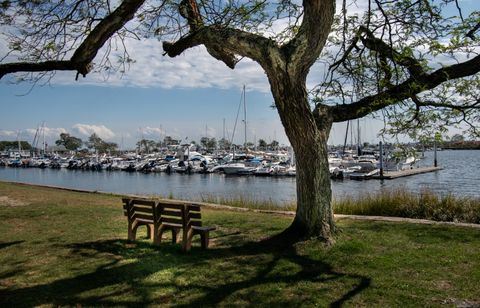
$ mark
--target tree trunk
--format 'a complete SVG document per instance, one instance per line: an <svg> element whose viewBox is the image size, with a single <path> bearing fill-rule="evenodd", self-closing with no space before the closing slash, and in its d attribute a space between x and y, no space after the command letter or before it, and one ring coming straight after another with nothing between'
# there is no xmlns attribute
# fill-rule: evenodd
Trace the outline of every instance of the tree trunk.
<svg viewBox="0 0 480 308"><path fill-rule="evenodd" d="M315 115L312 111L308 101L305 81L279 76L278 72L273 78L269 74L272 91L281 120L296 156L296 173L297 205L296 216L291 226L286 230L287 234L298 239L313 238L311 237L321 238L328 242L333 241L332 236L335 228L331 203L332 196L328 160L327 142L331 127L332 121L327 112L321 110Z"/></svg>
<svg viewBox="0 0 480 308"><path fill-rule="evenodd" d="M335 229L333 218L333 213L331 203L332 196L328 160L327 145L328 133L320 131L313 133L313 138L304 139L302 147L294 147L296 158L296 178L297 206L296 215L291 227L298 234L303 237L318 237L328 241L332 241L332 234Z"/></svg>

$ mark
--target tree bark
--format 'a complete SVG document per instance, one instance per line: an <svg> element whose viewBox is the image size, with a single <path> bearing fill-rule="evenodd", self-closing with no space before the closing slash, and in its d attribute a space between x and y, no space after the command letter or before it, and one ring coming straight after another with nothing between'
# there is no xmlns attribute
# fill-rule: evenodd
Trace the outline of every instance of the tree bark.
<svg viewBox="0 0 480 308"><path fill-rule="evenodd" d="M332 123L332 118L329 114L327 109L318 109L314 114L310 108L306 88L306 76L303 80L289 78L287 73L277 73L268 74L272 91L281 120L296 156L296 170L297 204L296 215L292 225L286 230L285 234L298 240L315 237L320 238L328 242L332 242L335 228L331 203L332 196L328 160L327 143Z"/></svg>

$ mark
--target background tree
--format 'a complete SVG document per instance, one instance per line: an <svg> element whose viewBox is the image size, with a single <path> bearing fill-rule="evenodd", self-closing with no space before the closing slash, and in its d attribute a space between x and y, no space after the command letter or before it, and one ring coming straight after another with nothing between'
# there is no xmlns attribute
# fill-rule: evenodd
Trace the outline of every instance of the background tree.
<svg viewBox="0 0 480 308"><path fill-rule="evenodd" d="M115 143L111 142L107 142L102 139L95 133L93 133L88 139L88 141L84 143L87 147L87 148L95 150L95 152L100 153L110 153L115 151L118 149L118 145Z"/></svg>
<svg viewBox="0 0 480 308"><path fill-rule="evenodd" d="M284 234L295 238L316 237L330 240L335 229L331 204L331 194L326 145L332 124L380 113L390 119L387 131L395 134L419 129L437 131L443 126L464 123L471 134L477 135L480 99L480 64L478 32L480 26L478 10L464 14L458 0L417 1L365 0L352 0L356 5L343 1L339 16L335 16L335 0L304 0L301 5L295 1L238 1L192 0L149 2L136 0L122 0L114 10L110 1L77 1L67 2L20 1L16 2L4 1L0 13L3 23L9 24L10 57L17 57L19 62L0 64L0 76L14 72L40 72L60 70L73 70L84 76L91 71L93 61L101 47L115 39L125 39L129 34L137 37L156 36L164 40L163 49L168 56L175 57L192 47L204 45L210 55L233 69L241 58L246 57L258 63L266 73L277 110L297 159L297 209L294 221ZM327 70L324 81L311 91L307 90L306 79L315 61L320 61ZM96 68L111 67L108 56L109 48L103 48L107 53ZM286 25L282 31L272 33L272 26ZM361 13L347 11L352 7L365 8ZM131 60L126 52L121 63L128 64ZM126 28L126 23L136 16L136 21Z"/></svg>
<svg viewBox="0 0 480 308"><path fill-rule="evenodd" d="M230 149L231 146L231 142L228 140L224 138L223 138L218 141L218 147L222 150L226 150Z"/></svg>
<svg viewBox="0 0 480 308"><path fill-rule="evenodd" d="M13 150L18 151L19 146L19 142L17 141L0 141L0 151L4 151ZM20 146L22 150L24 150L28 151L32 149L32 147L29 142L25 141L20 141Z"/></svg>
<svg viewBox="0 0 480 308"><path fill-rule="evenodd" d="M100 145L99 152L100 153L106 153L110 154L117 151L118 149L118 144L113 142L105 142L105 141Z"/></svg>
<svg viewBox="0 0 480 308"><path fill-rule="evenodd" d="M201 146L206 150L208 151L212 151L216 149L217 145L217 143L216 138L214 138L202 137L200 141Z"/></svg>
<svg viewBox="0 0 480 308"><path fill-rule="evenodd" d="M67 150L72 151L76 151L82 146L83 142L80 138L74 137L67 133L61 133L60 135L60 139L55 141L55 144L58 146L63 145Z"/></svg>
<svg viewBox="0 0 480 308"><path fill-rule="evenodd" d="M275 140L273 140L269 145L268 143L268 148L272 150L277 150L279 146L279 142Z"/></svg>
<svg viewBox="0 0 480 308"><path fill-rule="evenodd" d="M208 145L209 139L208 137L201 137L200 141L200 145L205 149L207 150L208 149Z"/></svg>
<svg viewBox="0 0 480 308"><path fill-rule="evenodd" d="M259 139L258 142L258 148L261 150L266 150L267 146L267 142L265 140L261 139Z"/></svg>
<svg viewBox="0 0 480 308"><path fill-rule="evenodd" d="M143 153L147 153L147 154L153 151L158 151L157 144L154 140L141 139L141 140L136 143L136 146L139 152Z"/></svg>
<svg viewBox="0 0 480 308"><path fill-rule="evenodd" d="M456 134L452 136L450 140L450 141L455 142L461 142L465 141L465 139L463 135L459 134Z"/></svg>
<svg viewBox="0 0 480 308"><path fill-rule="evenodd" d="M213 137L209 139L207 145L207 150L211 152L213 152L217 147L217 142L216 138Z"/></svg>
<svg viewBox="0 0 480 308"><path fill-rule="evenodd" d="M167 147L170 145L178 145L180 142L179 141L174 139L170 136L165 136L163 142L162 141L162 146Z"/></svg>
<svg viewBox="0 0 480 308"><path fill-rule="evenodd" d="M93 134L89 136L88 141L85 142L85 146L86 145L88 149L92 149L97 152L101 152L99 151L102 146L102 144L105 142L95 133L93 133Z"/></svg>

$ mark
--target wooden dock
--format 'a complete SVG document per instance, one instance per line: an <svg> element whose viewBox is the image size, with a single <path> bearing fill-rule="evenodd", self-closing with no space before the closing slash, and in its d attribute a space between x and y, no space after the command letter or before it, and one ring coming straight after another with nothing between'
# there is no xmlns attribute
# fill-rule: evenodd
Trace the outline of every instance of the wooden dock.
<svg viewBox="0 0 480 308"><path fill-rule="evenodd" d="M373 179L394 179L402 177L410 176L420 174L438 171L444 169L441 167L435 167L431 166L433 167L423 167L411 169L402 170L398 171L384 171L383 177L378 174L371 177Z"/></svg>

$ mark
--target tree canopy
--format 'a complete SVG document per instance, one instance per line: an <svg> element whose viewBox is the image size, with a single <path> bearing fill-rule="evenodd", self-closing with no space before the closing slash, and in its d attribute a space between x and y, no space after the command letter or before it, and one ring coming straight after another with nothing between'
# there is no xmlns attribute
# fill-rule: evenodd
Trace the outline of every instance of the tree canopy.
<svg viewBox="0 0 480 308"><path fill-rule="evenodd" d="M116 151L118 147L119 146L115 143L111 142L107 142L100 138L97 134L93 133L84 144L88 147L86 148L92 149L97 152L100 153L106 153L114 151Z"/></svg>
<svg viewBox="0 0 480 308"><path fill-rule="evenodd" d="M56 140L55 144L59 146L62 145L68 150L72 151L76 151L82 146L83 142L80 138L74 137L67 133L61 133L60 135L60 139Z"/></svg>
<svg viewBox="0 0 480 308"><path fill-rule="evenodd" d="M136 143L137 149L140 152L145 153L149 153L153 151L158 151L157 143L154 140L142 139Z"/></svg>

